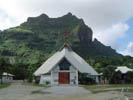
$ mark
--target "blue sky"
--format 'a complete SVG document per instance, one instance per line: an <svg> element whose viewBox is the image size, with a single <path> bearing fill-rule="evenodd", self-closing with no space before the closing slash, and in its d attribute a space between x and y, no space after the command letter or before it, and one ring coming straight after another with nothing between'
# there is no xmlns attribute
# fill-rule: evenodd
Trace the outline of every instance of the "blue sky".
<svg viewBox="0 0 133 100"><path fill-rule="evenodd" d="M133 44L133 18L131 18L125 22L129 27L130 28L126 31L125 35L126 34L124 38L120 39L118 39L119 43L123 44L122 45L120 49L118 51L125 55L128 55L133 56L133 48L132 50L133 47L131 47ZM130 43L130 47L129 45ZM128 49L129 49L129 50L128 51Z"/></svg>
<svg viewBox="0 0 133 100"><path fill-rule="evenodd" d="M79 18L82 18L87 25L92 28L93 32L93 38L97 38L99 41L108 46L110 46L118 52L124 55L128 55L133 56L133 38L132 40L133 34L133 0L0 0L0 30L2 30L19 25L27 20L28 17L31 17L38 16L43 13L44 13L51 17L59 17L70 12L75 15Z"/></svg>
<svg viewBox="0 0 133 100"><path fill-rule="evenodd" d="M120 39L119 42L120 42L124 45L123 46L120 50L122 51L122 50L126 49L126 47L129 42L133 42L133 18L131 18L125 23L129 25L129 28L127 32L126 33L126 37L124 39Z"/></svg>
<svg viewBox="0 0 133 100"><path fill-rule="evenodd" d="M127 22L126 20L126 24L128 24L129 28L127 32L126 31L126 35L125 38L119 39L118 41L123 45L120 49L120 51L124 51L122 50L126 49L127 46L129 42L133 42L133 18L130 18Z"/></svg>

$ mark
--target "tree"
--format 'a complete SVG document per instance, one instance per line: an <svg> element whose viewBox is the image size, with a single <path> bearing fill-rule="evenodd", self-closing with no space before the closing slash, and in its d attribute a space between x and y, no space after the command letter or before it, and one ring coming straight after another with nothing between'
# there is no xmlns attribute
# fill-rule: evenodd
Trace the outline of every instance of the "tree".
<svg viewBox="0 0 133 100"><path fill-rule="evenodd" d="M133 83L133 72L128 72L126 75L126 82L129 83Z"/></svg>
<svg viewBox="0 0 133 100"><path fill-rule="evenodd" d="M103 75L105 80L106 79L107 79L109 83L114 83L114 78L113 80L114 76L116 67L117 66L109 65L104 69Z"/></svg>
<svg viewBox="0 0 133 100"><path fill-rule="evenodd" d="M118 72L115 72L113 78L113 83L118 84L122 82L122 74L119 70Z"/></svg>

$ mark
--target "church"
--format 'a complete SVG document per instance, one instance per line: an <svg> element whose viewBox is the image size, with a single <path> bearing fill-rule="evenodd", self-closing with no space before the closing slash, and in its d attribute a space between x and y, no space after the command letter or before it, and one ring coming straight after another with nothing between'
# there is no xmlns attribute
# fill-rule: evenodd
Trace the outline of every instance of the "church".
<svg viewBox="0 0 133 100"><path fill-rule="evenodd" d="M40 76L40 80L39 84L46 84L48 81L51 85L68 84L77 84L79 83L78 79L79 81L79 73L87 73L89 77L90 76L93 77L96 82L98 83L98 74L86 61L77 54L76 54L66 43L63 47L47 60L42 64L40 68L37 69L34 73L35 76Z"/></svg>

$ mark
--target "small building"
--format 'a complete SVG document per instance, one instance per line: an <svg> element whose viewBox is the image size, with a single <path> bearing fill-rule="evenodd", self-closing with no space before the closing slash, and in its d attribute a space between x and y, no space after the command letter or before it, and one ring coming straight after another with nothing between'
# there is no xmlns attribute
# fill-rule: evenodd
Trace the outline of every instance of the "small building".
<svg viewBox="0 0 133 100"><path fill-rule="evenodd" d="M2 83L7 83L12 82L14 75L11 74L6 72L3 72L2 77L2 81L1 79Z"/></svg>
<svg viewBox="0 0 133 100"><path fill-rule="evenodd" d="M122 74L126 74L128 72L133 72L133 69L131 69L126 66L117 66L117 69L115 70L116 72L120 71Z"/></svg>
<svg viewBox="0 0 133 100"><path fill-rule="evenodd" d="M36 70L34 74L36 76L40 76L40 84L46 84L48 82L52 84L50 85L67 84L77 84L79 83L78 80L79 73L86 73L90 76L92 76L93 80L94 78L97 83L98 81L98 73L82 58L77 54L68 46L64 45L65 46L58 51L41 65L41 67Z"/></svg>
<svg viewBox="0 0 133 100"><path fill-rule="evenodd" d="M129 68L126 66L118 66L116 70L115 71L119 73L119 77L121 78L118 80L122 82L120 83L132 83L133 81L132 77L133 75L133 69ZM129 72L131 74L132 72L132 76L129 75Z"/></svg>

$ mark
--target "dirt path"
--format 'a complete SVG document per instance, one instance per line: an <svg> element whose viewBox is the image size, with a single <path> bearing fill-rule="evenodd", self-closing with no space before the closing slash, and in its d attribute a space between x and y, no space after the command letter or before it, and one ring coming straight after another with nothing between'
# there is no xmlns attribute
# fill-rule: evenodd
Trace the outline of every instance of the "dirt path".
<svg viewBox="0 0 133 100"><path fill-rule="evenodd" d="M81 87L74 85L61 85L57 86L53 86L49 88L42 90L40 91L45 92L49 92L51 94L60 96L61 95L66 96L77 95L86 94L90 94L91 92L90 91L85 89L82 87Z"/></svg>
<svg viewBox="0 0 133 100"><path fill-rule="evenodd" d="M0 100L20 100L18 99L23 98L29 95L31 95L31 93L32 91L40 89L40 87L35 87L31 86L23 85L20 83L12 83L11 86L10 86L7 88L0 89Z"/></svg>
<svg viewBox="0 0 133 100"><path fill-rule="evenodd" d="M107 92L94 94L90 93L82 94L64 95L60 94L61 95L56 95L52 93L50 94L31 94L32 91L40 90L44 90L43 89L42 87L35 87L31 86L23 85L20 83L13 83L12 85L7 88L1 89L0 90L0 100L116 100L116 96L117 98L119 94L118 92L111 91L113 92ZM76 91L78 91L77 89ZM67 92L69 92L68 90Z"/></svg>

